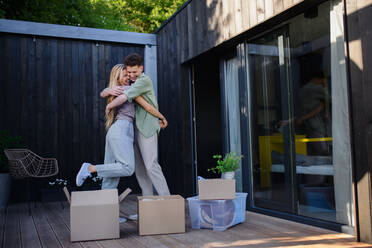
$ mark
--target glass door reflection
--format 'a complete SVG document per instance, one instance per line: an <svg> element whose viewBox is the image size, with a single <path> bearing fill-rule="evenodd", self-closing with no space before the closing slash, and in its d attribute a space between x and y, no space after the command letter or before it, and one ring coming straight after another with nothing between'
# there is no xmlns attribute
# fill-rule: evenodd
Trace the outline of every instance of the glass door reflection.
<svg viewBox="0 0 372 248"><path fill-rule="evenodd" d="M293 130L289 121L291 118L291 108L288 93L290 90L289 64L288 41L288 36L285 28L264 36L247 44L247 50L248 52L247 61L249 68L249 76L251 96L251 105L252 113L251 118L252 132L252 140L253 190L253 198L255 206L264 208L289 212L295 212L294 199L293 161L291 160L293 152ZM277 170L282 173L271 173Z"/></svg>

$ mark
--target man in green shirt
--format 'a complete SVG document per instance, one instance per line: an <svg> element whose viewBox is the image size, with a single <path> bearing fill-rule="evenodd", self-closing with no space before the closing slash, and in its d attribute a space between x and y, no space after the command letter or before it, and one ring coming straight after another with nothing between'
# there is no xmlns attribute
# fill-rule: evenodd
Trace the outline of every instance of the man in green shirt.
<svg viewBox="0 0 372 248"><path fill-rule="evenodd" d="M169 189L161 168L157 160L158 148L158 134L160 130L159 120L137 104L136 106L135 119L136 126L135 129L134 148L135 158L135 173L143 195L153 195L153 185L159 195L170 195ZM134 83L132 84L130 89L124 91L123 94L115 98L106 108L106 112L115 107L120 105L126 101L130 102L137 97L141 96L149 103L158 109L158 106L154 92L152 81L148 76L143 73L143 58L138 54L133 53L127 56L124 61L129 77ZM167 126L165 118L164 120L160 120L160 124Z"/></svg>

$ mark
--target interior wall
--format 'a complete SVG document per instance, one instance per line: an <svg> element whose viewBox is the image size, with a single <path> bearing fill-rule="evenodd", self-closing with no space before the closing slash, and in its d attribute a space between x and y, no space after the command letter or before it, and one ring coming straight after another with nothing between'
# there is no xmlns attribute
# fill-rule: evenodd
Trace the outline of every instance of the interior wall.
<svg viewBox="0 0 372 248"><path fill-rule="evenodd" d="M206 178L212 178L219 177L219 175L208 171L206 169L217 166L216 161L212 156L216 154L222 154L222 134L221 111L221 102L219 68L218 58L209 56L198 60L194 65L195 84L195 106L196 128L197 162L197 175Z"/></svg>

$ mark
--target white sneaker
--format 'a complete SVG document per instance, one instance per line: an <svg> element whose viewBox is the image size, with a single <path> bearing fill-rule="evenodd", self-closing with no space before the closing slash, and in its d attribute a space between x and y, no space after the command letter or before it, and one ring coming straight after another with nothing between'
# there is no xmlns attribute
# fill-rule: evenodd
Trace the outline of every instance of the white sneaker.
<svg viewBox="0 0 372 248"><path fill-rule="evenodd" d="M119 218L119 223L124 223L128 220L126 218L122 217Z"/></svg>
<svg viewBox="0 0 372 248"><path fill-rule="evenodd" d="M128 218L133 221L137 221L138 219L138 214L131 214L133 215L129 215Z"/></svg>
<svg viewBox="0 0 372 248"><path fill-rule="evenodd" d="M83 163L76 177L76 185L79 187L83 184L86 179L86 178L91 176L91 174L88 169L88 167L92 164L88 163Z"/></svg>

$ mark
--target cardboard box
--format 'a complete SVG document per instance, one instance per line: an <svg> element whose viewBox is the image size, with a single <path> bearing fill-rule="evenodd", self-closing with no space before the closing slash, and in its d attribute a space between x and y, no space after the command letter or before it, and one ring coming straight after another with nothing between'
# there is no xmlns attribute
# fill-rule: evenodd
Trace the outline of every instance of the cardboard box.
<svg viewBox="0 0 372 248"><path fill-rule="evenodd" d="M167 234L174 233L185 233L185 202L184 198L179 195L172 195L170 196L142 196L138 197L138 215L139 235Z"/></svg>
<svg viewBox="0 0 372 248"><path fill-rule="evenodd" d="M120 237L119 220L119 204L131 191L128 187L118 198L118 193L117 189L89 191L76 191L71 193L71 198L67 188L63 189L70 204L70 223L71 241L85 241L90 240L113 239Z"/></svg>
<svg viewBox="0 0 372 248"><path fill-rule="evenodd" d="M207 179L203 180L198 180L198 190L199 200L220 200L235 199L236 188L234 179Z"/></svg>

